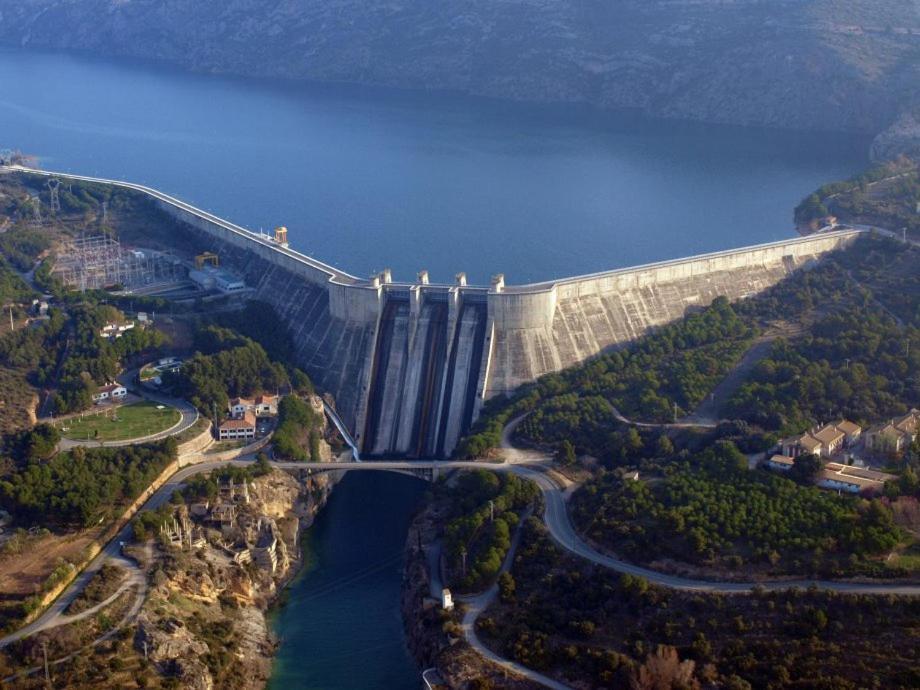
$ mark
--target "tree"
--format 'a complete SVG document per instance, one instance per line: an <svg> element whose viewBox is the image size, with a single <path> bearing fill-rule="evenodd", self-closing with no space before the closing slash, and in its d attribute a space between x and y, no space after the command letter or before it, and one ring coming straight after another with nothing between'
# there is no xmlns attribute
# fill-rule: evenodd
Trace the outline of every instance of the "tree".
<svg viewBox="0 0 920 690"><path fill-rule="evenodd" d="M823 466L819 457L813 454L804 454L795 458L793 466L789 472L790 477L801 484L805 485L813 483L816 476L821 470Z"/></svg>
<svg viewBox="0 0 920 690"><path fill-rule="evenodd" d="M307 374L298 368L295 368L291 376L291 382L294 392L302 396L313 394L314 388L312 381Z"/></svg>
<svg viewBox="0 0 920 690"><path fill-rule="evenodd" d="M576 463L577 459L574 446L569 440L565 439L561 443L557 451L556 460L561 464L565 466L570 466Z"/></svg>
<svg viewBox="0 0 920 690"><path fill-rule="evenodd" d="M674 452L674 446L670 438L665 434L661 434L658 439L656 445L656 455L659 457L670 457Z"/></svg>
<svg viewBox="0 0 920 690"><path fill-rule="evenodd" d="M499 574L498 583L500 595L503 602L510 602L514 597L516 589L516 583L514 577L508 572Z"/></svg>
<svg viewBox="0 0 920 690"><path fill-rule="evenodd" d="M643 665L639 667L631 679L630 685L633 690L670 690L674 688L699 688L699 684L694 678L695 663L691 660L680 661L678 653L674 647L663 645L659 645L655 652L649 655Z"/></svg>

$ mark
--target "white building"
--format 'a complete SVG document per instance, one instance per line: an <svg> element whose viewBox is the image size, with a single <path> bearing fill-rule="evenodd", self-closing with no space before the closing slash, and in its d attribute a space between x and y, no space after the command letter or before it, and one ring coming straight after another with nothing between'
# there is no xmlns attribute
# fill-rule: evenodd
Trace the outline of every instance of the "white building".
<svg viewBox="0 0 920 690"><path fill-rule="evenodd" d="M895 479L895 475L888 474L876 471L835 463L827 463L818 475L816 482L819 487L851 493L859 493L865 491L879 492L883 489L885 482Z"/></svg>
<svg viewBox="0 0 920 690"><path fill-rule="evenodd" d="M218 436L220 440L245 439L250 439L255 437L256 433L256 423L255 416L250 412L245 412L242 418L236 419L228 419L221 424L218 429Z"/></svg>
<svg viewBox="0 0 920 690"><path fill-rule="evenodd" d="M793 467L795 462L794 458L783 455L775 454L766 463L767 467L774 470L783 472L788 471Z"/></svg>
<svg viewBox="0 0 920 690"><path fill-rule="evenodd" d="M92 395L93 401L97 403L109 400L116 401L124 399L127 395L127 391L123 385L113 383L101 387Z"/></svg>
<svg viewBox="0 0 920 690"><path fill-rule="evenodd" d="M114 323L108 323L100 330L99 335L101 337L112 339L120 338L127 331L135 328L135 323L131 321L122 324Z"/></svg>
<svg viewBox="0 0 920 690"><path fill-rule="evenodd" d="M451 611L454 607L454 603L452 599L452 594L448 588L442 588L442 607L444 610Z"/></svg>

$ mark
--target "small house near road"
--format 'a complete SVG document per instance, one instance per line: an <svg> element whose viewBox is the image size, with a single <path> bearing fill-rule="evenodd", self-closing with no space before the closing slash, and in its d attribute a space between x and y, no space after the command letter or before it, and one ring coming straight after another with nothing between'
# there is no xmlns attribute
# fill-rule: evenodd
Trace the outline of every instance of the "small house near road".
<svg viewBox="0 0 920 690"><path fill-rule="evenodd" d="M247 411L252 411L254 407L255 401L251 399L238 397L230 400L229 405L229 412L231 417L235 419L242 419Z"/></svg>
<svg viewBox="0 0 920 690"><path fill-rule="evenodd" d="M124 399L127 395L127 391L125 387L119 384L112 383L101 387L92 395L93 402L98 403L108 401L116 401Z"/></svg>
<svg viewBox="0 0 920 690"><path fill-rule="evenodd" d="M277 414L278 410L278 395L260 395L255 398L254 405L254 411L256 415L260 417L265 416L273 416Z"/></svg>

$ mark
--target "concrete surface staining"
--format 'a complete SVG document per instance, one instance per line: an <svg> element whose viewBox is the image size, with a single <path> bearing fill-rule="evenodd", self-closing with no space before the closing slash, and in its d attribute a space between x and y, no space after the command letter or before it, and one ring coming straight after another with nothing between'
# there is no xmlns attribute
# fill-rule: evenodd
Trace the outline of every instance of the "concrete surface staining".
<svg viewBox="0 0 920 690"><path fill-rule="evenodd" d="M861 231L847 230L538 284L506 287L500 277L489 287L468 286L461 275L455 285L428 284L426 275L417 283L394 282L387 271L368 280L359 279L148 187L133 184L28 170L34 173L114 184L146 194L163 209L199 235L202 245L220 254L222 262L234 266L255 289L257 298L272 304L287 327L296 347L298 362L323 390L334 395L337 410L365 454L419 457L447 456L476 418L483 400L513 391L519 385L640 337L650 328L681 318L688 309L702 307L721 295L734 300L753 295L855 240Z"/></svg>

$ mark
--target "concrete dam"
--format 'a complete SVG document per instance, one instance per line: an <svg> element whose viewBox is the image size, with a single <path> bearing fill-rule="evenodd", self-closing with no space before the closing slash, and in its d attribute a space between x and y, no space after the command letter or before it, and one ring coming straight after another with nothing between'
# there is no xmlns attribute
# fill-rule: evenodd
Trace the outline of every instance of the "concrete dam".
<svg viewBox="0 0 920 690"><path fill-rule="evenodd" d="M298 363L314 380L319 388L334 395L337 411L366 456L447 457L477 417L484 401L543 375L583 361L603 351L638 338L652 328L682 317L690 309L703 307L720 295L735 300L756 294L829 253L853 242L861 231L840 231L530 285L506 286L502 275L495 276L489 286L469 286L463 273L451 284L432 284L423 270L412 283L394 281L388 270L363 280L150 188L122 182L25 170L31 173L117 185L146 195L165 212L186 225L203 249L215 251L254 288L256 298L271 304L284 322L296 347Z"/></svg>

